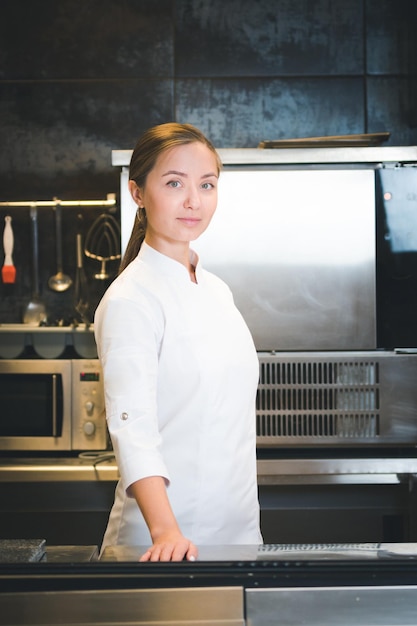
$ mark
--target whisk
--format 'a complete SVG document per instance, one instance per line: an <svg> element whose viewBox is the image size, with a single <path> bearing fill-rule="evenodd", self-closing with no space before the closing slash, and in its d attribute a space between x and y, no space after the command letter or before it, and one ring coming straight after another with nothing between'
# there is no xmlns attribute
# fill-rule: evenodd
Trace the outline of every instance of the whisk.
<svg viewBox="0 0 417 626"><path fill-rule="evenodd" d="M85 242L85 255L90 258L97 260L101 263L100 271L94 275L94 279L104 280L109 278L109 274L106 269L106 263L110 261L121 259L120 241L121 237L120 225L114 217L108 214L103 213L94 221L87 234Z"/></svg>

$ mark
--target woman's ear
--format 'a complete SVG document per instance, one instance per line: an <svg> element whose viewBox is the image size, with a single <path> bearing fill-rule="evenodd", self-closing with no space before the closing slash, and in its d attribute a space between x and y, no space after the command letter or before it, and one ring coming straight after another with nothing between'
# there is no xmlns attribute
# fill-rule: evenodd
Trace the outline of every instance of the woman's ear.
<svg viewBox="0 0 417 626"><path fill-rule="evenodd" d="M143 204L142 195L142 191L134 180L129 180L128 183L128 187L131 195L134 201L139 207L144 205Z"/></svg>

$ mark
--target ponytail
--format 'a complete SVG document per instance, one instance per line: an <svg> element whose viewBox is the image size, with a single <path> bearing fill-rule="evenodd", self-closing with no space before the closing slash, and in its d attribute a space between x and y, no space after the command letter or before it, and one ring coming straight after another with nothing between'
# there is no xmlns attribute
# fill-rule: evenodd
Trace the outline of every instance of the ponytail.
<svg viewBox="0 0 417 626"><path fill-rule="evenodd" d="M119 275L134 259L138 254L144 239L145 238L147 222L146 213L145 209L142 207L137 209L134 223L131 235L124 255L119 268Z"/></svg>

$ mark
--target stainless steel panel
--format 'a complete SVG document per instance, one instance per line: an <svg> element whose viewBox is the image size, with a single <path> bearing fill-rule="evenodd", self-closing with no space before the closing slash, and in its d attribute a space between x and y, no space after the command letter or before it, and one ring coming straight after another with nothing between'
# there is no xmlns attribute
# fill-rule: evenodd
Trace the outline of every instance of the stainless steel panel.
<svg viewBox="0 0 417 626"><path fill-rule="evenodd" d="M193 626L243 626L245 622L243 612L243 588L237 587L223 588L214 587L208 588L129 590L78 591L29 593L0 593L0 625L15 626L32 625L55 626L59 624L68 626L83 625L134 625L183 626L189 624Z"/></svg>
<svg viewBox="0 0 417 626"><path fill-rule="evenodd" d="M417 587L413 586L382 587L347 587L270 589L249 589L245 591L247 614L247 626L305 626L352 626L405 626L416 625Z"/></svg>
<svg viewBox="0 0 417 626"><path fill-rule="evenodd" d="M113 455L109 453L97 454L92 453L80 458L5 458L0 461L0 483L16 482L20 483L55 482L74 482L83 481L100 482L107 481L114 482L119 479L118 468Z"/></svg>
<svg viewBox="0 0 417 626"><path fill-rule="evenodd" d="M417 458L404 457L396 458L382 458L326 458L304 459L300 458L288 459L258 459L257 464L258 484L263 485L286 484L397 484L409 478L417 475ZM96 463L93 458L83 460L70 458L66 459L3 459L0 464L0 483L89 482L116 482L119 478L118 466L113 458L100 460Z"/></svg>
<svg viewBox="0 0 417 626"><path fill-rule="evenodd" d="M263 544L259 546L258 555L259 560L275 561L288 559L293 560L347 560L352 559L364 561L375 559L397 559L402 558L413 559L417 558L417 543L353 542L344 542L326 543L291 543Z"/></svg>
<svg viewBox="0 0 417 626"><path fill-rule="evenodd" d="M385 239L393 253L415 253L417 249L417 214L416 210L417 168L413 167L382 169L378 172L382 188L382 195L385 213Z"/></svg>
<svg viewBox="0 0 417 626"><path fill-rule="evenodd" d="M224 165L247 164L278 164L283 165L288 164L319 165L326 164L331 166L337 164L357 164L404 163L417 161L417 146L367 146L363 147L321 147L272 149L238 148L218 149L222 161ZM113 151L114 155L113 165L125 165L129 151Z"/></svg>
<svg viewBox="0 0 417 626"><path fill-rule="evenodd" d="M256 561L259 555L259 546L256 544L247 544L245 545L198 545L198 561ZM141 556L147 551L149 546L145 545L143 546L116 545L105 547L100 557L100 561L107 562L138 562Z"/></svg>
<svg viewBox="0 0 417 626"><path fill-rule="evenodd" d="M376 347L374 275L375 199L374 170L393 165L417 163L417 146L395 147L358 147L271 149L221 149L219 154L225 166L220 179L220 197L218 211L209 229L194 245L202 255L204 264L224 278L230 284L238 305L251 328L258 350L315 350L372 349ZM132 227L136 208L127 191L128 167L132 150L113 150L112 164L121 167L121 192L122 249L124 252Z"/></svg>
<svg viewBox="0 0 417 626"><path fill-rule="evenodd" d="M23 324L0 324L0 359L14 359L19 357L26 348L34 350L40 358L50 359L59 357L66 347L72 346L77 354L82 358L91 359L97 359L97 349L95 343L93 325L88 327L84 324L80 324L76 327L72 326L64 327L35 327Z"/></svg>
<svg viewBox="0 0 417 626"><path fill-rule="evenodd" d="M222 545L198 545L198 561L202 562L207 561L270 561L302 559L307 560L339 559L340 560L349 558L359 560L380 559L417 558L417 543L382 543L378 542L366 543L362 542L350 543L337 543L304 544L284 543L274 544ZM100 561L107 562L138 562L141 556L148 550L148 546L136 546L116 545L106 547L100 557Z"/></svg>
<svg viewBox="0 0 417 626"><path fill-rule="evenodd" d="M260 380L257 399L257 446L286 445L332 445L353 446L383 444L397 444L416 445L417 438L417 354L378 351L348 352L281 353L260 353Z"/></svg>
<svg viewBox="0 0 417 626"><path fill-rule="evenodd" d="M43 561L50 563L73 563L97 561L99 554L97 545L62 545L50 546L46 545L46 553Z"/></svg>
<svg viewBox="0 0 417 626"><path fill-rule="evenodd" d="M380 147L356 147L296 148L274 149L244 148L229 148L217 150L224 165L249 164L255 164L259 165L270 164L302 164L306 165L313 164L327 164L332 165L336 164L381 163L417 162L417 146L384 146ZM112 150L112 165L121 167L129 165L133 150Z"/></svg>
<svg viewBox="0 0 417 626"><path fill-rule="evenodd" d="M291 459L257 460L258 485L318 485L322 484L367 485L391 484L396 485L406 481L411 481L410 486L414 481L413 477L417 475L417 458L402 457L398 458L338 458L328 459L324 458L306 459L299 458Z"/></svg>
<svg viewBox="0 0 417 626"><path fill-rule="evenodd" d="M218 209L209 228L193 245L202 258L205 267L223 278L231 288L236 302L251 330L257 350L315 350L372 349L376 347L375 294L375 182L373 169L279 170L246 167L242 169L225 169L220 176Z"/></svg>

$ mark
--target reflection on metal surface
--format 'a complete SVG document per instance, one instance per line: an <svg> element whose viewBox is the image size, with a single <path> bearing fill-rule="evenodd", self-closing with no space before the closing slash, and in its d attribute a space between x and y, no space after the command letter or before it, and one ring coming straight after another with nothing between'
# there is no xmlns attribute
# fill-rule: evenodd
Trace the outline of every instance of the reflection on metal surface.
<svg viewBox="0 0 417 626"><path fill-rule="evenodd" d="M331 165L338 164L346 164L371 163L378 164L382 162L396 163L401 162L417 162L417 146L385 146L383 147L369 147L305 148L265 149L251 148L227 148L218 150L223 165L252 164L256 165L273 164L279 164L283 165L290 164L296 165L303 164L327 164ZM112 150L112 166L129 166L133 150Z"/></svg>
<svg viewBox="0 0 417 626"><path fill-rule="evenodd" d="M258 547L258 560L267 560L272 561L288 559L293 560L339 560L354 559L358 560L377 559L396 559L400 558L417 559L417 544L412 542L406 543L366 542L355 542L353 543L340 542L336 543L295 543L263 544Z"/></svg>
<svg viewBox="0 0 417 626"><path fill-rule="evenodd" d="M351 624L381 626L415 626L416 620L417 586L389 586L381 587L347 587L267 589L246 589L247 623L253 626L269 626L277 623L277 614L280 624L307 624L311 626L351 626Z"/></svg>
<svg viewBox="0 0 417 626"><path fill-rule="evenodd" d="M94 462L94 460L81 460L76 458L36 459L11 459L3 459L0 463L0 482L35 482L86 481L117 481L119 477L118 467L113 459L104 460L101 462Z"/></svg>
<svg viewBox="0 0 417 626"><path fill-rule="evenodd" d="M298 560L357 559L361 560L376 559L417 559L417 543L356 542L352 543L338 543L289 543L234 545L198 545L198 562L222 562ZM115 545L106 547L100 557L100 561L118 563L139 562L140 557L148 550L148 546Z"/></svg>
<svg viewBox="0 0 417 626"><path fill-rule="evenodd" d="M33 349L38 356L44 358L56 358L62 354L65 348L73 346L77 354L85 359L97 358L97 350L95 342L93 324L88 327L83 323L76 326L29 326L25 324L0 324L0 359L17 359L27 349Z"/></svg>
<svg viewBox="0 0 417 626"><path fill-rule="evenodd" d="M258 485L335 484L398 484L417 474L417 458L382 458L377 458L289 459L258 460Z"/></svg>
<svg viewBox="0 0 417 626"><path fill-rule="evenodd" d="M257 464L258 485L302 484L398 484L417 474L417 458L381 458L324 458L304 459L300 458L286 459L258 459ZM75 459L3 459L0 464L0 482L6 483L15 482L71 482L84 481L115 482L120 478L115 460L107 460L97 463Z"/></svg>
<svg viewBox="0 0 417 626"><path fill-rule="evenodd" d="M256 543L246 545L198 545L198 562L212 561L256 561L258 557L259 547ZM100 561L107 562L138 562L141 556L147 551L149 546L113 545L115 546L107 546L103 551L100 557Z"/></svg>
<svg viewBox="0 0 417 626"><path fill-rule="evenodd" d="M372 349L376 347L375 302L375 182L373 169L331 170L297 170L257 169L225 169L219 180L219 204L209 228L193 245L203 260L204 266L225 280L232 290L236 304L248 324L258 350L315 350Z"/></svg>
<svg viewBox="0 0 417 626"><path fill-rule="evenodd" d="M417 249L417 214L416 209L417 191L417 167L412 167L381 170L377 172L383 191L385 218L385 239L394 253L415 253Z"/></svg>
<svg viewBox="0 0 417 626"><path fill-rule="evenodd" d="M46 552L43 561L50 563L73 563L97 561L99 555L98 550L98 546L94 545L60 545L50 546L46 545Z"/></svg>
<svg viewBox="0 0 417 626"><path fill-rule="evenodd" d="M53 591L34 593L0 593L0 625L20 624L18 625L75 624L108 625L113 624L118 626L129 625L181 626L198 624L224 626L245 626L243 587L211 587L209 588L184 588L137 590Z"/></svg>

